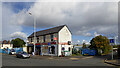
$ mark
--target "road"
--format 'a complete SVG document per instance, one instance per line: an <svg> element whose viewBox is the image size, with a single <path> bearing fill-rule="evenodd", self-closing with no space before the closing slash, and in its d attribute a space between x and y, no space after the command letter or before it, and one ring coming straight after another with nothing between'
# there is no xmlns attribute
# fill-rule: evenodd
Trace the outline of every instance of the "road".
<svg viewBox="0 0 120 68"><path fill-rule="evenodd" d="M79 57L75 58L77 57L66 58L62 58L62 59L58 57L58 58L51 57L43 58L32 58L32 57L28 59L24 59L16 58L16 56L10 55L2 55L2 65L5 66L111 66L107 64L106 65L103 61L103 58L96 57L90 56Z"/></svg>

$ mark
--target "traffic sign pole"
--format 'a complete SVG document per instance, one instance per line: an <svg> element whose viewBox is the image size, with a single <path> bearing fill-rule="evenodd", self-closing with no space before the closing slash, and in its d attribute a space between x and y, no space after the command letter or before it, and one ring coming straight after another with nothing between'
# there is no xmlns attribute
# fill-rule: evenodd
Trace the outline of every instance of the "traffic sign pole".
<svg viewBox="0 0 120 68"><path fill-rule="evenodd" d="M112 61L113 59L113 45L112 47Z"/></svg>

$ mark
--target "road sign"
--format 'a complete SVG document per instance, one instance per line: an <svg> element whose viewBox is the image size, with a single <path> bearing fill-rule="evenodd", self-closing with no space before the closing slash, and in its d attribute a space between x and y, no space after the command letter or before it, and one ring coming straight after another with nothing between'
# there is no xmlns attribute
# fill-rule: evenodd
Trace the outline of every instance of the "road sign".
<svg viewBox="0 0 120 68"><path fill-rule="evenodd" d="M114 39L110 39L110 45L112 45L112 61L113 59L113 45L116 45L114 43Z"/></svg>
<svg viewBox="0 0 120 68"><path fill-rule="evenodd" d="M110 39L110 43L114 43L114 39Z"/></svg>
<svg viewBox="0 0 120 68"><path fill-rule="evenodd" d="M50 43L47 44L50 45Z"/></svg>

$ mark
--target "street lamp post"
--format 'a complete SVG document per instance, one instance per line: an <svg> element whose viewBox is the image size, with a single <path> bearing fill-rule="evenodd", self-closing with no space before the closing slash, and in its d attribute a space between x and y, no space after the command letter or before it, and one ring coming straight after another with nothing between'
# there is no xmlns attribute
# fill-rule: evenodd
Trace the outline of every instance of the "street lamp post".
<svg viewBox="0 0 120 68"><path fill-rule="evenodd" d="M34 44L33 42L34 46L34 55L35 53L35 49L36 37L36 21L35 16L33 16L34 18ZM32 15L32 13L28 13L31 15Z"/></svg>

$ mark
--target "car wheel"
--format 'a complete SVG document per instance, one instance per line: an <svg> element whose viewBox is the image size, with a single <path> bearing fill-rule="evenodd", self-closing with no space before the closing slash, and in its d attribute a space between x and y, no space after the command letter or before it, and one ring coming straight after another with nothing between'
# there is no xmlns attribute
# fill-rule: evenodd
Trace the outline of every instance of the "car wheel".
<svg viewBox="0 0 120 68"><path fill-rule="evenodd" d="M28 58L30 58L29 56Z"/></svg>
<svg viewBox="0 0 120 68"><path fill-rule="evenodd" d="M25 59L23 58L25 57L21 56L22 59Z"/></svg>
<svg viewBox="0 0 120 68"><path fill-rule="evenodd" d="M18 56L15 57L18 58Z"/></svg>
<svg viewBox="0 0 120 68"><path fill-rule="evenodd" d="M12 55L12 53L9 53L9 55Z"/></svg>

